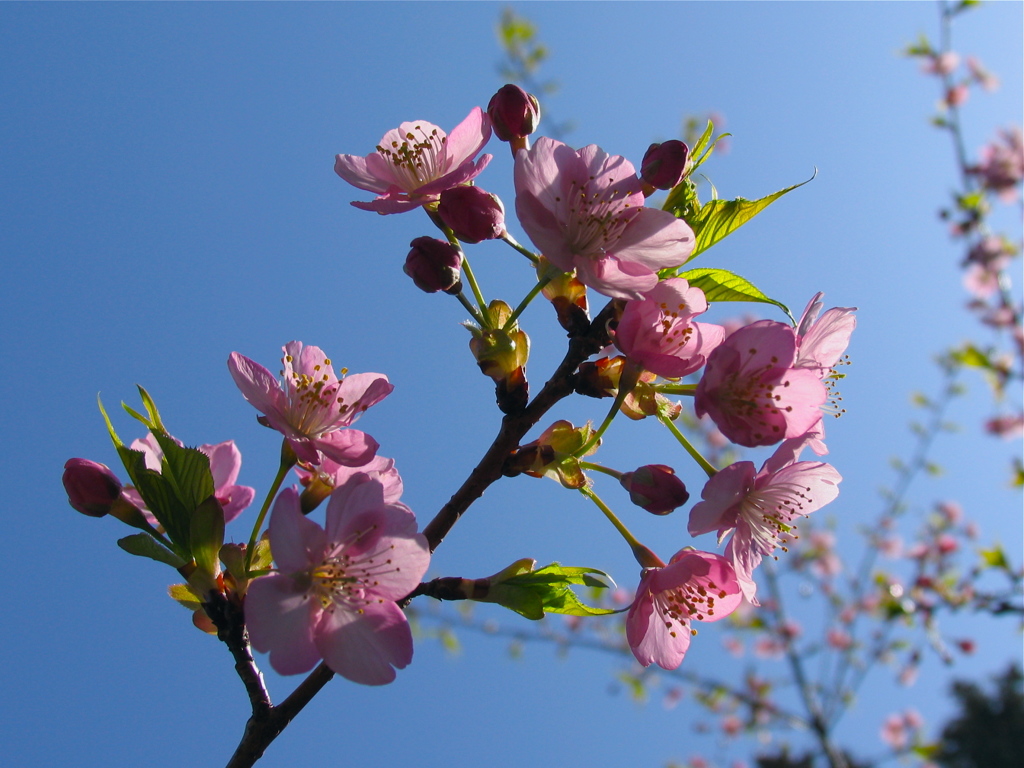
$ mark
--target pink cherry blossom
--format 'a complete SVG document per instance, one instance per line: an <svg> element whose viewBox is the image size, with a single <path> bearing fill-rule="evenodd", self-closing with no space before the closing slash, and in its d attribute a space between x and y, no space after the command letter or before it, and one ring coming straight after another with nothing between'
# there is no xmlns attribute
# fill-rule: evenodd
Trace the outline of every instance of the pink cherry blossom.
<svg viewBox="0 0 1024 768"><path fill-rule="evenodd" d="M721 343L725 336L724 327L714 324L693 322L693 318L707 310L709 304L700 288L691 287L685 279L673 278L659 283L640 300L627 303L614 335L615 345L631 360L646 370L666 378L676 378L688 375L702 367L711 351Z"/></svg>
<svg viewBox="0 0 1024 768"><path fill-rule="evenodd" d="M404 489L402 480L395 466L394 460L377 455L368 463L359 467L346 467L326 457L319 466L300 464L294 468L305 490L300 497L304 512L308 513L331 494L337 488L343 485L357 473L361 472L381 482L384 490L384 501L390 503L398 502Z"/></svg>
<svg viewBox="0 0 1024 768"><path fill-rule="evenodd" d="M379 444L361 431L347 428L366 410L387 396L394 389L385 375L377 373L360 373L337 378L331 363L320 348L293 341L284 345L282 384L265 368L237 352L232 352L227 363L232 377L247 401L264 414L266 424L282 433L290 443L299 460L316 466L325 457L345 466L363 466L375 456Z"/></svg>
<svg viewBox="0 0 1024 768"><path fill-rule="evenodd" d="M791 326L763 319L730 334L709 356L704 374L697 387L695 398L695 410L698 416L708 414L726 437L738 444L749 447L774 444L784 439L803 436L821 420L820 407L827 399L827 391L816 369L796 368L797 335Z"/></svg>
<svg viewBox="0 0 1024 768"><path fill-rule="evenodd" d="M490 138L491 128L489 118L476 106L463 121L448 134L434 124L424 121L403 122L400 126L385 133L374 152L364 157L340 154L336 156L335 171L343 179L358 188L379 194L372 202L351 202L354 207L384 214L401 213L438 200L440 193L452 187L468 182L480 174L493 156L486 154L474 159Z"/></svg>
<svg viewBox="0 0 1024 768"><path fill-rule="evenodd" d="M688 532L694 537L717 529L720 541L732 533L724 555L733 563L743 593L747 600L756 605L756 586L751 575L764 556L771 556L777 547L786 545L791 539L795 520L820 508L836 498L841 477L834 468L823 462L796 461L807 440L803 438L784 441L756 474L753 462L745 461L735 463L718 472L708 480L702 492L702 500L691 509Z"/></svg>
<svg viewBox="0 0 1024 768"><path fill-rule="evenodd" d="M690 620L716 621L730 614L743 600L734 570L727 560L715 554L685 549L676 553L667 566L643 569L638 591L626 619L627 640L636 659L645 667L655 663L665 669L675 669L680 665L689 646L691 634L696 634L690 627Z"/></svg>
<svg viewBox="0 0 1024 768"><path fill-rule="evenodd" d="M210 459L210 469L214 480L215 496L223 509L225 522L229 522L237 517L252 503L256 489L236 484L241 465L241 455L233 439L217 444L202 444L198 449ZM151 432L144 438L134 440L129 448L144 453L146 468L160 473L164 452ZM157 526L158 522L146 506L141 496L135 488L127 487L123 492L126 498L138 508L153 526ZM178 445L182 445L181 441L173 438Z"/></svg>
<svg viewBox="0 0 1024 768"><path fill-rule="evenodd" d="M609 155L594 144L578 150L544 136L531 148L517 151L515 165L516 210L523 228L550 262L565 273L575 270L579 281L612 298L639 299L658 284L657 270L682 265L694 250L695 236L687 223L666 212L644 207L642 188L633 165L622 156Z"/></svg>
<svg viewBox="0 0 1024 768"><path fill-rule="evenodd" d="M322 659L337 674L366 685L389 684L395 677L395 667L403 668L411 662L414 647L408 621L396 602L414 589L428 568L430 555L425 537L418 533L414 513L402 503L386 501L383 483L364 474L357 474L332 494L326 511L326 530L302 514L296 489L285 489L276 500L269 527L270 545L279 570L251 582L245 601L245 614L252 644L259 652L269 652L271 666L282 675L306 672Z"/></svg>

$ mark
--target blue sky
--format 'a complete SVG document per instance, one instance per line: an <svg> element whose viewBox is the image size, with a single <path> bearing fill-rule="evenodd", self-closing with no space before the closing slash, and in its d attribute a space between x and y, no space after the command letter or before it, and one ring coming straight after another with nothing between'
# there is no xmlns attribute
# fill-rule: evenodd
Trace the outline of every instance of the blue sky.
<svg viewBox="0 0 1024 768"><path fill-rule="evenodd" d="M68 509L59 480L64 460L77 455L116 464L94 401L133 403L136 383L148 387L174 434L192 444L235 438L244 456L242 482L265 489L275 470L278 441L258 424L228 376L224 361L233 349L273 367L283 343L296 338L322 347L349 370L387 372L397 390L361 422L403 471L407 503L425 520L446 500L490 440L497 424L492 390L468 356L457 302L417 292L400 270L410 239L431 232L421 213L382 218L347 205L366 196L334 176L333 155L368 153L385 131L408 119L425 119L449 129L499 87L494 27L503 6L490 3L195 4L0 4L0 313L4 356L15 366L4 379L2 487L7 490L8 616L0 645L9 664L0 711L6 760L17 765L224 764L242 731L247 705L224 648L192 628L185 613L162 595L173 573L116 549L117 525L83 518ZM830 429L831 460L845 476L840 499L825 511L849 538L879 510L878 488L892 480L889 458L910 451L908 393L937 388L933 355L965 338L985 338L963 307L957 251L935 216L955 181L947 138L928 126L937 90L899 50L920 33L937 34L937 11L932 3L530 3L517 8L536 22L552 54L544 72L562 85L545 106L578 127L566 138L638 160L650 142L676 136L683 115L716 110L726 116L732 149L705 167L723 197L758 197L819 174L706 256L704 263L737 271L797 312L815 291L825 290L827 304L861 308L843 395L850 413ZM560 660L548 647L528 646L523 660L510 659L501 640L466 635L458 658L422 641L412 666L385 690L334 682L274 745L262 764L269 767L328 761L349 765L657 765L698 752L721 755L716 738L694 736L687 713L610 695L616 662L581 649ZM483 576L522 556L602 568L630 585L637 567L597 514L551 483L520 478L494 487L436 553L433 575ZM969 379L970 391L954 415L964 430L937 446L947 474L916 486L915 506L956 497L990 539L1021 552L1020 496L1004 488L1009 448L979 434L991 404L983 382ZM978 54L1004 81L997 94L974 93L966 109L968 148L978 148L1001 125L1021 121L1021 4L999 2L967 15L956 27L957 48ZM929 659L916 689L893 689L882 671L840 732L848 743L873 739L885 713L908 705L941 719L949 671ZM980 652L953 672L978 677L1020 656L1020 637L1010 621L963 620L963 634L978 632ZM610 432L607 463L684 462L666 435L648 424ZM492 246L469 251L484 286L515 303L530 287L531 275L509 250ZM561 335L540 303L523 317L534 344L529 368L537 387L560 355ZM687 542L684 517L628 521L668 555ZM493 162L479 181L511 206L511 160L496 141ZM710 669L728 663L709 628L684 663ZM558 417L601 419L605 404L568 404ZM268 675L278 699L294 683ZM127 438L134 424L118 415L115 422Z"/></svg>

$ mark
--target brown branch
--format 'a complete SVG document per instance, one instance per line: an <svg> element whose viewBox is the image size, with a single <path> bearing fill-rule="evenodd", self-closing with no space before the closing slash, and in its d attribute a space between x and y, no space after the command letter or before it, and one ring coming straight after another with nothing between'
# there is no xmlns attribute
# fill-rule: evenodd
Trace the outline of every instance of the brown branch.
<svg viewBox="0 0 1024 768"><path fill-rule="evenodd" d="M462 485L423 530L433 553L461 516L485 491L489 486L500 478L505 460L531 428L559 401L573 392L575 373L580 364L610 343L606 324L615 316L615 302L608 302L583 334L571 337L567 353L550 379L523 411L504 416L498 434L481 460Z"/></svg>

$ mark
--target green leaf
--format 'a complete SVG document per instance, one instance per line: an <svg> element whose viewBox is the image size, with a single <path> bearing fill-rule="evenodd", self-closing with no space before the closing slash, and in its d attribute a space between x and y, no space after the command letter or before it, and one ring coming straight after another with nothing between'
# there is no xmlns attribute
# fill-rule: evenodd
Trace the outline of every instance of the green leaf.
<svg viewBox="0 0 1024 768"><path fill-rule="evenodd" d="M688 260L691 260L736 230L785 194L810 182L816 176L817 170L810 179L781 190L757 200L738 198L734 200L712 200L703 205L696 218L686 220L696 234L695 247Z"/></svg>
<svg viewBox="0 0 1024 768"><path fill-rule="evenodd" d="M983 568L996 568L1008 571L1010 567L1004 551L1000 545L996 544L990 550L980 550L979 555L981 556Z"/></svg>
<svg viewBox="0 0 1024 768"><path fill-rule="evenodd" d="M580 616L591 616L613 614L615 610L598 608L584 604L572 590L573 584L595 588L614 588L614 583L607 574L596 569L571 567L563 567L556 562L537 570L528 570L491 585L487 596L481 600L499 604L533 620L541 619L546 612Z"/></svg>
<svg viewBox="0 0 1024 768"><path fill-rule="evenodd" d="M220 571L219 553L223 545L223 541L225 525L223 508L215 496L211 495L199 505L191 516L190 533L191 550L198 569L212 577L217 575Z"/></svg>
<svg viewBox="0 0 1024 768"><path fill-rule="evenodd" d="M199 597L188 584L176 584L168 586L168 593L170 597L183 606L188 609L194 611L202 609L202 605Z"/></svg>
<svg viewBox="0 0 1024 768"><path fill-rule="evenodd" d="M174 553L167 549L148 534L140 533L127 536L117 541L118 546L128 553L141 557L145 557L171 566L175 568L181 568L187 563Z"/></svg>
<svg viewBox="0 0 1024 768"><path fill-rule="evenodd" d="M685 278L690 285L702 289L709 302L741 301L772 304L782 309L793 324L797 324L787 306L770 298L743 277L721 269L697 268L678 273L677 277Z"/></svg>

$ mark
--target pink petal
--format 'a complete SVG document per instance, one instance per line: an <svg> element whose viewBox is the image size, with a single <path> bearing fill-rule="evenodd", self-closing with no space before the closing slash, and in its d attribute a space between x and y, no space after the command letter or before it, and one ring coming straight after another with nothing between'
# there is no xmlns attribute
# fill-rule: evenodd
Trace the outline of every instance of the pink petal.
<svg viewBox="0 0 1024 768"><path fill-rule="evenodd" d="M305 571L313 564L321 562L324 556L326 541L325 533L320 526L302 514L298 494L295 488L286 488L278 496L271 514L269 529L271 548L276 562L282 573L290 574Z"/></svg>
<svg viewBox="0 0 1024 768"><path fill-rule="evenodd" d="M708 480L702 491L702 500L691 509L687 530L691 536L697 536L715 530L724 531L736 527L737 507L753 486L755 474L753 462L744 461L735 463L721 470Z"/></svg>
<svg viewBox="0 0 1024 768"><path fill-rule="evenodd" d="M396 675L394 667L403 668L411 662L413 654L413 643L410 629L404 614L393 601L368 605L360 614L336 607L333 612L324 612L315 632L315 643L326 664L335 672L355 682L368 685L382 685L392 682Z"/></svg>
<svg viewBox="0 0 1024 768"><path fill-rule="evenodd" d="M344 466L359 467L365 465L374 458L379 445L372 437L358 430L352 429L346 429L331 432L318 439L308 441L310 445L324 454L323 455ZM311 460L300 457L298 458L315 463L319 463L318 457Z"/></svg>
<svg viewBox="0 0 1024 768"><path fill-rule="evenodd" d="M269 416L273 415L280 418L279 405L282 394L278 381L267 369L248 358L236 352L232 352L228 361L228 367L233 379L246 400L261 412Z"/></svg>
<svg viewBox="0 0 1024 768"><path fill-rule="evenodd" d="M634 299L642 299L644 294L658 284L658 275L646 267L636 263L621 260L614 256L608 255L599 260L583 257L575 261L578 276L581 282L609 297L629 300Z"/></svg>
<svg viewBox="0 0 1024 768"><path fill-rule="evenodd" d="M856 319L852 308L834 308L825 312L820 318L800 340L797 367L817 367L821 376L826 375L842 356L848 346L851 335L856 326Z"/></svg>
<svg viewBox="0 0 1024 768"><path fill-rule="evenodd" d="M334 170L343 179L357 188L380 194L385 192L389 186L394 184L393 176L388 172L384 173L380 165L384 164L378 153L375 152L365 158L354 155L337 155Z"/></svg>
<svg viewBox="0 0 1024 768"><path fill-rule="evenodd" d="M615 254L620 258L635 262L654 270L682 265L687 261L695 246L695 237L691 228L682 220L667 212L649 208L640 208L625 228L614 247Z"/></svg>
<svg viewBox="0 0 1024 768"><path fill-rule="evenodd" d="M473 108L464 120L454 127L448 135L443 152L449 168L457 167L469 159L474 158L488 141L491 135L491 127L489 118L479 106Z"/></svg>
<svg viewBox="0 0 1024 768"><path fill-rule="evenodd" d="M335 396L339 405L342 409L343 417L336 422L340 426L346 426L352 423L369 408L382 400L393 391L394 387L389 381L386 375L377 373L355 373L347 376L339 382L338 390Z"/></svg>
<svg viewBox="0 0 1024 768"><path fill-rule="evenodd" d="M272 574L254 579L248 588L244 606L246 622L252 646L260 652L269 652L271 665L279 674L299 674L310 670L320 660L321 655L314 642L312 626L320 603L298 588L294 579L283 574Z"/></svg>
<svg viewBox="0 0 1024 768"><path fill-rule="evenodd" d="M218 444L204 444L199 446L199 450L209 457L211 473L213 477L215 487L219 489L236 483L241 463L241 454L233 440L229 440Z"/></svg>

